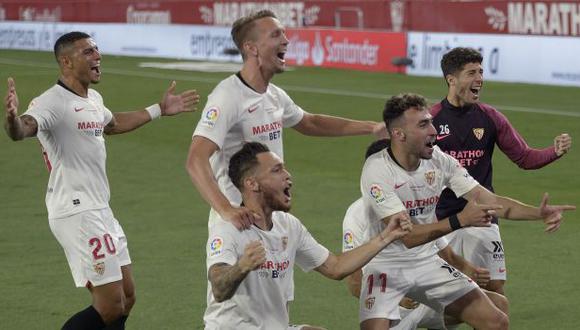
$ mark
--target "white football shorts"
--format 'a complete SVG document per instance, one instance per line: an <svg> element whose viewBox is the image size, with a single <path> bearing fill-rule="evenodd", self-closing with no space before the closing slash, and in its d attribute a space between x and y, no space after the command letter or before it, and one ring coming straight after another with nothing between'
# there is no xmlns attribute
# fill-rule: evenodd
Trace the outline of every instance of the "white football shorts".
<svg viewBox="0 0 580 330"><path fill-rule="evenodd" d="M84 287L88 285L98 286L122 280L121 266L131 264L126 237L119 223L115 218L110 208L96 210L88 210L65 218L49 219L49 224L52 232L64 250L76 287Z"/></svg>
<svg viewBox="0 0 580 330"><path fill-rule="evenodd" d="M449 244L455 253L461 255L468 261L476 266L485 268L490 271L491 280L506 280L507 275L504 250L498 225L493 223L490 227L468 227L457 230L451 233L446 236L450 242Z"/></svg>
<svg viewBox="0 0 580 330"><path fill-rule="evenodd" d="M446 306L478 287L475 282L455 268L448 265L443 259L435 255L420 262L396 263L390 263L372 262L363 268L363 275L361 289L359 316L360 322L373 318L393 320L392 327L396 326L400 321L399 303L403 297L407 296L434 309L436 313L443 313Z"/></svg>

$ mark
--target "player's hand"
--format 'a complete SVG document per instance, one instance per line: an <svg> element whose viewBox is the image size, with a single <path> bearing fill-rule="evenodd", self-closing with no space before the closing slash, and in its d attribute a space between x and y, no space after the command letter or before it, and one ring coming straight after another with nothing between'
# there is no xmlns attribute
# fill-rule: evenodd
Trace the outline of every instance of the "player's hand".
<svg viewBox="0 0 580 330"><path fill-rule="evenodd" d="M189 90L185 91L180 94L176 95L174 94L175 90L176 82L172 81L169 87L163 96L163 98L160 104L161 112L163 116L170 116L178 114L184 112L192 112L198 109L194 106L200 102L200 97L196 90Z"/></svg>
<svg viewBox="0 0 580 330"><path fill-rule="evenodd" d="M390 139L390 136L386 128L386 124L383 122L376 122L375 126L373 128L372 133L376 136L377 140L384 139Z"/></svg>
<svg viewBox="0 0 580 330"><path fill-rule="evenodd" d="M232 223L237 229L242 230L249 229L256 221L261 219L260 215L249 209L245 207L230 207L222 213L224 214L220 214L222 218Z"/></svg>
<svg viewBox="0 0 580 330"><path fill-rule="evenodd" d="M390 217L389 221L387 224L386 228L382 231L380 235L384 242L388 242L389 243L398 239L400 239L407 235L411 231L413 226L409 216L404 210Z"/></svg>
<svg viewBox="0 0 580 330"><path fill-rule="evenodd" d="M13 121L17 117L18 113L19 100L16 91L14 79L10 77L7 80L8 89L7 87L7 93L5 97L5 102L6 118L9 121Z"/></svg>
<svg viewBox="0 0 580 330"><path fill-rule="evenodd" d="M488 269L483 268L470 266L466 270L465 274L468 276L477 283L480 287L485 288L491 279L490 273Z"/></svg>
<svg viewBox="0 0 580 330"><path fill-rule="evenodd" d="M406 297L403 297L399 303L399 307L400 306L407 309L415 309L419 306L419 302L415 301L414 300L410 298L405 296Z"/></svg>
<svg viewBox="0 0 580 330"><path fill-rule="evenodd" d="M251 271L256 269L266 261L266 252L261 241L251 241L244 249L244 253L238 262L238 265L243 272L247 273Z"/></svg>
<svg viewBox="0 0 580 330"><path fill-rule="evenodd" d="M563 217L563 212L568 211L575 210L577 206L569 205L548 205L548 195L549 194L545 193L539 206L540 214L543 219L546 226L545 232L550 233L554 232L558 230L561 224Z"/></svg>
<svg viewBox="0 0 580 330"><path fill-rule="evenodd" d="M459 220L462 227L470 226L483 227L490 227L492 218L496 215L496 210L502 209L504 206L497 204L481 204L479 201L480 192L475 192L475 198L467 203L467 204L461 212L457 214Z"/></svg>
<svg viewBox="0 0 580 330"><path fill-rule="evenodd" d="M554 138L554 144L555 152L557 156L562 156L562 155L567 153L571 147L572 143L572 139L570 135L565 133L559 135Z"/></svg>

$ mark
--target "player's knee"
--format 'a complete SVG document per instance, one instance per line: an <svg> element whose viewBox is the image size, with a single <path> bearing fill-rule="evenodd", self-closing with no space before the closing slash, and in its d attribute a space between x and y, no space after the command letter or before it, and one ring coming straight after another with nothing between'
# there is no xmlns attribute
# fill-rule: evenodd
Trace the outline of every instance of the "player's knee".
<svg viewBox="0 0 580 330"><path fill-rule="evenodd" d="M509 315L509 303L508 299L504 296L500 294L495 294L494 298L492 300L497 308L501 310L504 314Z"/></svg>
<svg viewBox="0 0 580 330"><path fill-rule="evenodd" d="M107 299L107 301L102 301L98 304L95 305L95 307L101 316L105 324L109 324L118 319L124 315L125 307L124 301L123 297L119 296L111 299Z"/></svg>
<svg viewBox="0 0 580 330"><path fill-rule="evenodd" d="M502 313L501 312L501 316L498 317L495 323L495 326L497 326L493 329L497 329L500 330L509 329L509 318L506 314Z"/></svg>
<svg viewBox="0 0 580 330"><path fill-rule="evenodd" d="M509 329L509 319L507 315L500 311L497 311L497 313L494 313L492 316L487 319L483 328L491 330L504 330Z"/></svg>
<svg viewBox="0 0 580 330"><path fill-rule="evenodd" d="M488 284L486 289L503 295L505 294L504 289L505 280L491 280Z"/></svg>
<svg viewBox="0 0 580 330"><path fill-rule="evenodd" d="M124 312L127 316L132 309L136 301L136 296L134 291L126 293L125 297L124 308Z"/></svg>

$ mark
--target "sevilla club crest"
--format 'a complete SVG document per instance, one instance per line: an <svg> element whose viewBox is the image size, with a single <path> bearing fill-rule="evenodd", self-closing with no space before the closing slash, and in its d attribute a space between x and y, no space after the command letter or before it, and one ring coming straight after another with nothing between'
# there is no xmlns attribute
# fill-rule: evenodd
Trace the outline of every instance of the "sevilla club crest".
<svg viewBox="0 0 580 330"><path fill-rule="evenodd" d="M365 307L370 310L371 309L373 308L375 301L375 297L371 297L373 296L369 297L365 300Z"/></svg>
<svg viewBox="0 0 580 330"><path fill-rule="evenodd" d="M477 139L480 140L483 138L484 132L485 131L484 128L474 128L473 131L474 134Z"/></svg>
<svg viewBox="0 0 580 330"><path fill-rule="evenodd" d="M425 178L426 182L430 185L433 185L435 181L435 171L427 171L429 172L425 172Z"/></svg>
<svg viewBox="0 0 580 330"><path fill-rule="evenodd" d="M104 274L105 270L105 263L103 262L99 262L101 263L94 264L94 270L97 274L102 275Z"/></svg>

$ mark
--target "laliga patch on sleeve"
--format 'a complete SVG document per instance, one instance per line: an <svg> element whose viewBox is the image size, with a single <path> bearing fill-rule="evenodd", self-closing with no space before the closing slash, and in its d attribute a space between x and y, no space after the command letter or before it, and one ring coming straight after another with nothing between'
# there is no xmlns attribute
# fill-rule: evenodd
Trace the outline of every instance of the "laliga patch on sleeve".
<svg viewBox="0 0 580 330"><path fill-rule="evenodd" d="M209 128L213 128L215 125L219 117L219 110L217 107L213 106L208 108L202 113L201 124L201 125L205 126Z"/></svg>
<svg viewBox="0 0 580 330"><path fill-rule="evenodd" d="M343 236L343 250L348 251L348 250L352 250L354 247L354 235L351 230L346 230Z"/></svg>
<svg viewBox="0 0 580 330"><path fill-rule="evenodd" d="M385 195L380 185L376 184L372 184L370 188L370 194L377 204L383 203L385 200Z"/></svg>
<svg viewBox="0 0 580 330"><path fill-rule="evenodd" d="M224 242L222 238L218 236L215 236L209 243L209 257L214 257L218 256L222 253Z"/></svg>

